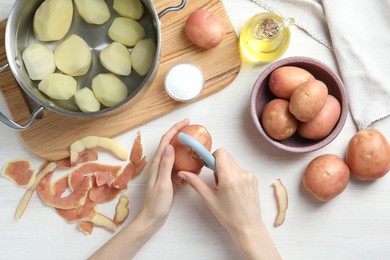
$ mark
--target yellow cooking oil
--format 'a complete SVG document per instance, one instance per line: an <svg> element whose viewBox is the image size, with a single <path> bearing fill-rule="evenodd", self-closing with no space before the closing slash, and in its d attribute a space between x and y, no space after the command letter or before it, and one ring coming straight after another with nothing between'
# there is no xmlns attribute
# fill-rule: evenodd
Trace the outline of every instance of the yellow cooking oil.
<svg viewBox="0 0 390 260"><path fill-rule="evenodd" d="M294 23L294 19L290 18L288 19L284 19L279 16L272 13L259 13L250 18L244 26L240 34L240 51L243 58L256 63L265 63L273 61L280 57L285 52L289 45L290 41L290 31L289 26Z"/></svg>

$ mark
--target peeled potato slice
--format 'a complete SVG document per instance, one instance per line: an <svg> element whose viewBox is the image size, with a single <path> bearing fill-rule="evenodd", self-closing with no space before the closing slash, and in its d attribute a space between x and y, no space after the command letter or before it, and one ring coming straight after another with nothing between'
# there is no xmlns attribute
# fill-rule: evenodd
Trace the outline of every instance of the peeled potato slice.
<svg viewBox="0 0 390 260"><path fill-rule="evenodd" d="M35 13L33 21L33 26L35 34L37 39L43 41L54 41L62 39L66 34L69 30L72 21L73 15L73 5L72 0L45 0L39 7Z"/></svg>
<svg viewBox="0 0 390 260"><path fill-rule="evenodd" d="M140 19L142 16L144 12L144 8L140 0L114 0L113 7L116 12L120 15L126 17L136 20Z"/></svg>
<svg viewBox="0 0 390 260"><path fill-rule="evenodd" d="M131 54L131 60L132 66L137 73L142 76L145 76L149 71L154 60L156 52L156 44L155 40L151 39L143 39L138 42L134 48Z"/></svg>
<svg viewBox="0 0 390 260"><path fill-rule="evenodd" d="M55 62L58 68L59 69L66 74L72 76L80 76L85 75L88 71L91 65L92 60L92 56L91 51L87 43L79 36L74 34L70 36L57 47L54 52Z"/></svg>
<svg viewBox="0 0 390 260"><path fill-rule="evenodd" d="M115 74L119 75L126 76L130 75L131 71L131 66L130 53L126 47L120 43L114 42L101 51L100 56L100 60L102 64L106 69Z"/></svg>
<svg viewBox="0 0 390 260"><path fill-rule="evenodd" d="M92 89L97 99L105 106L110 107L115 105L126 99L128 93L126 85L117 77L113 74L110 73L106 74L100 74L95 77L92 81Z"/></svg>
<svg viewBox="0 0 390 260"><path fill-rule="evenodd" d="M39 90L48 96L53 99L62 100L67 100L73 96L76 92L77 88L77 82L73 77L66 75L58 73L48 74L39 84L38 87Z"/></svg>
<svg viewBox="0 0 390 260"><path fill-rule="evenodd" d="M95 112L100 110L100 104L98 100L96 98L92 90L86 87L84 87L76 92L74 96L75 98L75 102L82 112Z"/></svg>
<svg viewBox="0 0 390 260"><path fill-rule="evenodd" d="M103 0L74 0L77 10L79 14L87 23L92 24L99 24L97 25L103 24L109 20L110 16L110 12L108 7L105 1Z"/></svg>
<svg viewBox="0 0 390 260"><path fill-rule="evenodd" d="M22 58L30 78L33 80L42 80L45 76L54 72L56 67L53 53L47 46L37 43L29 45L23 52Z"/></svg>
<svg viewBox="0 0 390 260"><path fill-rule="evenodd" d="M138 41L145 37L145 31L143 27L136 21L129 18L119 17L115 19L108 30L108 34L111 39L124 45L130 47L135 46Z"/></svg>

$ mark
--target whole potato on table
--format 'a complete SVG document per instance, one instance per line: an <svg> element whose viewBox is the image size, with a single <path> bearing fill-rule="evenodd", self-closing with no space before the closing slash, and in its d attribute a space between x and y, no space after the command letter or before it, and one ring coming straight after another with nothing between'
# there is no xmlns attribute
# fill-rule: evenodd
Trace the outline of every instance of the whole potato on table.
<svg viewBox="0 0 390 260"><path fill-rule="evenodd" d="M331 154L325 154L317 157L310 162L305 171L303 179L303 184L304 188L310 192L313 196L319 200L323 201L327 201L335 197L344 191L344 190L348 184L350 173L349 169L346 163L339 157L335 155Z"/></svg>
<svg viewBox="0 0 390 260"><path fill-rule="evenodd" d="M328 89L326 85L321 81L314 79L312 79L307 81L295 89L292 94L290 99L289 108L290 112L301 122L306 122L312 119L317 116L324 106L326 102L328 95Z"/></svg>
<svg viewBox="0 0 390 260"><path fill-rule="evenodd" d="M282 99L274 99L267 103L263 110L261 115L261 119L262 125L266 133L271 137L277 140L285 140L291 136L295 133L298 126L298 122L296 118L290 113L289 108L289 101Z"/></svg>
<svg viewBox="0 0 390 260"><path fill-rule="evenodd" d="M201 9L191 13L186 21L185 26L185 30L186 34L191 41L196 45L201 48L208 49L215 47L221 42L225 34L225 30L223 22L216 16L212 13L205 10Z"/></svg>
<svg viewBox="0 0 390 260"><path fill-rule="evenodd" d="M299 86L310 79L314 79L314 76L309 72L301 68L293 66L285 66L278 68L273 71L270 76L269 83L269 87L272 93L279 98L281 98L289 100L294 90Z"/></svg>
<svg viewBox="0 0 390 260"><path fill-rule="evenodd" d="M390 146L386 139L379 131L372 129L365 130L361 130L354 135L349 142L346 153L346 162L350 169L353 176L361 180L374 180L383 177L390 169Z"/></svg>

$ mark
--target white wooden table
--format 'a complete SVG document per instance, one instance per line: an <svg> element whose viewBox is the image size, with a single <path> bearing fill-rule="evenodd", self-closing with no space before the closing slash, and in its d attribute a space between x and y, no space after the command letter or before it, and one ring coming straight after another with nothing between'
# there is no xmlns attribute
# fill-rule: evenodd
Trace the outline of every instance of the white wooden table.
<svg viewBox="0 0 390 260"><path fill-rule="evenodd" d="M390 259L390 174L376 182L362 183L352 179L347 188L339 197L327 203L318 202L302 189L301 182L303 172L309 161L319 154L330 153L343 156L347 144L352 135L357 131L350 115L340 135L328 146L315 152L297 155L282 152L268 145L256 132L249 115L249 98L253 83L266 66L255 66L244 63L241 72L233 83L223 90L209 97L155 120L116 138L120 143L127 144L132 142L138 129L142 131L144 148L147 156L151 158L162 134L173 124L182 118L189 117L192 122L206 126L213 136L214 148L225 147L231 152L240 165L254 173L260 181L260 193L264 220L284 259ZM17 188L9 181L0 177L0 259L85 259L113 235L103 229L96 229L91 236L85 236L73 225L67 224L36 196L33 197L21 221L15 221L14 212L25 189ZM189 186L178 190L168 222L137 255L136 259L242 259L241 254L235 247L228 234ZM335 60L332 52L312 39L299 29L293 26L291 46L283 57L300 55L316 58L336 68ZM18 133L0 124L0 166L11 160L22 157L31 160L36 168L41 161L27 152L19 139ZM253 15L264 10L249 1L222 0L238 35L245 22ZM271 184L277 177L283 181L289 192L289 207L285 223L280 228L274 228L273 223L276 213L276 204ZM130 198L131 214L128 221L133 218L142 201L146 178L143 176L132 182L127 193ZM6 19L14 1L0 0L0 20ZM390 117L373 126L379 130L390 140ZM213 180L209 171L205 170L202 177L211 184ZM0 109L8 115L7 109L1 96ZM103 156L102 161L111 163L110 156Z"/></svg>

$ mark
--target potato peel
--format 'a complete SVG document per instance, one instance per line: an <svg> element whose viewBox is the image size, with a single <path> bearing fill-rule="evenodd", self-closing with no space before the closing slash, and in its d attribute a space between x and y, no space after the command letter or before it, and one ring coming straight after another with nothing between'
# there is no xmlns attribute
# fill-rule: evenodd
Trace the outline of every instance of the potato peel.
<svg viewBox="0 0 390 260"><path fill-rule="evenodd" d="M113 186L105 185L101 186L92 187L90 190L88 196L91 201L92 201L100 204L112 201L117 197L117 195L124 191L126 189L118 189Z"/></svg>
<svg viewBox="0 0 390 260"><path fill-rule="evenodd" d="M73 148L73 157L67 158L53 162L46 161L42 163L35 180L29 189L24 194L16 210L16 218L20 219L24 212L35 190L44 203L52 208L68 223L77 223L78 227L84 234L89 235L91 234L95 226L103 227L109 231L114 232L127 218L129 214L129 199L123 195L120 196L115 207L115 216L110 218L98 212L98 204L106 203L115 199L118 195L126 190L128 182L136 177L140 174L147 164L143 151L140 132L138 132L131 150L131 154L114 141L108 138L87 137L75 142ZM98 159L97 148L102 148L108 150L119 159L131 161L127 164L128 173L125 167L103 164L89 161ZM52 182L55 169L72 169L69 173ZM115 181L120 185L120 189L114 186ZM71 192L65 196L63 195L67 190ZM75 167L74 169L74 164L83 163Z"/></svg>
<svg viewBox="0 0 390 260"><path fill-rule="evenodd" d="M78 227L82 233L83 232L86 235L91 235L93 230L94 224L90 222L86 221L79 221L78 223Z"/></svg>
<svg viewBox="0 0 390 260"><path fill-rule="evenodd" d="M89 221L95 225L95 226L99 226L105 228L109 231L114 232L118 226L112 220L106 216L100 213L97 213L96 215L92 217Z"/></svg>
<svg viewBox="0 0 390 260"><path fill-rule="evenodd" d="M97 212L96 209L96 204L89 199L87 198L85 202L82 206L70 209L66 209L54 208L58 215L59 214L66 222L71 223L75 223L77 222L90 220Z"/></svg>
<svg viewBox="0 0 390 260"><path fill-rule="evenodd" d="M2 176L3 176L11 181L18 187L24 187L28 188L32 186L35 180L35 176L36 176L32 169L31 163L27 160L21 159L20 160L16 160L9 162L3 167L2 172Z"/></svg>
<svg viewBox="0 0 390 260"><path fill-rule="evenodd" d="M129 214L129 206L128 208L129 203L129 199L125 196L121 196L119 199L115 209L114 223L118 225L118 226L124 223L124 222L127 218Z"/></svg>
<svg viewBox="0 0 390 260"><path fill-rule="evenodd" d="M276 227L278 227L284 223L288 206L288 194L286 189L280 179L276 179L272 184L273 188L274 188L274 192L277 203L278 209L278 213L275 220L274 225Z"/></svg>
<svg viewBox="0 0 390 260"><path fill-rule="evenodd" d="M102 176L103 172L109 175L111 174L115 180L119 170L121 169L121 166L108 165L99 163L86 163L81 165L77 167L68 175L69 179L69 186L71 190L75 190L75 189L81 182L86 176L98 174Z"/></svg>
<svg viewBox="0 0 390 260"><path fill-rule="evenodd" d="M22 198L17 207L15 215L16 219L20 219L25 211L30 200L33 194L41 180L48 174L52 172L57 168L57 164L53 162L48 163L50 162L45 161L42 165L40 171L37 173L36 178L34 183L24 194Z"/></svg>
<svg viewBox="0 0 390 260"><path fill-rule="evenodd" d="M79 207L84 204L87 197L88 193L92 186L92 182L91 177L85 177L75 190L66 197L57 196L51 192L50 186L53 173L49 173L43 178L37 188L37 192L40 197L45 204L52 207L63 209L70 209L74 208Z"/></svg>
<svg viewBox="0 0 390 260"><path fill-rule="evenodd" d="M100 148L107 151L120 160L125 161L128 159L129 152L118 143L114 140L109 138L94 136L88 136L83 138L72 143L70 147L70 161L72 166L75 166L81 154L87 150Z"/></svg>
<svg viewBox="0 0 390 260"><path fill-rule="evenodd" d="M133 144L130 155L130 161L136 164L142 159L143 151L143 147L141 141L141 135L139 131L138 130L136 138Z"/></svg>

